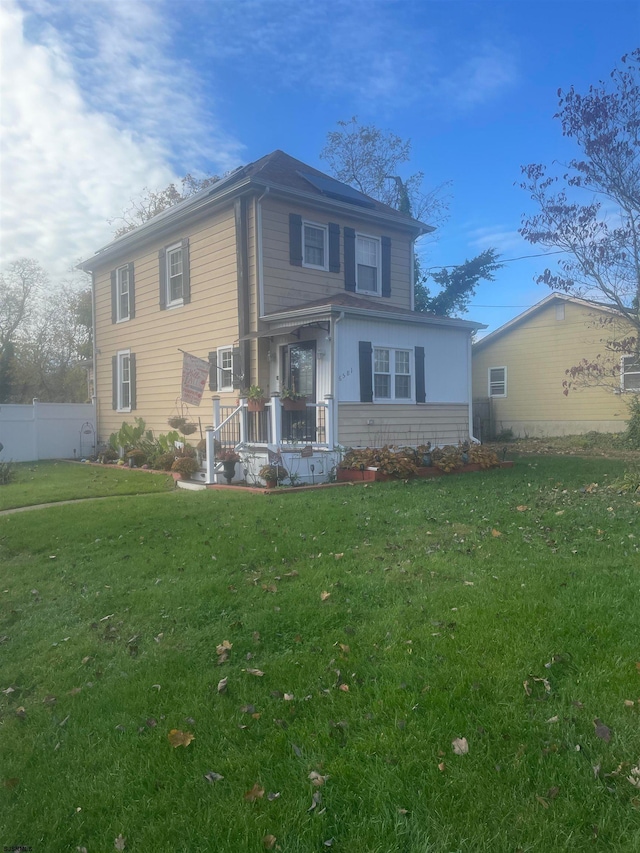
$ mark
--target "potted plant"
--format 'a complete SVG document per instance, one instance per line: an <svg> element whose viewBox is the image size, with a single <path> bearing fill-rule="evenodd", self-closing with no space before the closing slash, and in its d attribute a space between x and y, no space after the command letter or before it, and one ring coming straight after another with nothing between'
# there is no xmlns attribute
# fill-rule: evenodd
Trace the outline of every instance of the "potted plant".
<svg viewBox="0 0 640 853"><path fill-rule="evenodd" d="M173 416L168 419L168 423L173 429L180 430L184 427L188 420L184 417L178 416Z"/></svg>
<svg viewBox="0 0 640 853"><path fill-rule="evenodd" d="M263 389L256 385L252 385L242 393L247 398L247 408L249 412L260 412L264 411L266 402L264 395Z"/></svg>
<svg viewBox="0 0 640 853"><path fill-rule="evenodd" d="M287 411L306 411L306 395L300 393L290 388L283 387L280 394L283 408Z"/></svg>
<svg viewBox="0 0 640 853"><path fill-rule="evenodd" d="M171 471L180 475L182 479L189 479L198 470L199 466L197 460L191 456L180 456L175 460L171 466Z"/></svg>
<svg viewBox="0 0 640 853"><path fill-rule="evenodd" d="M230 450L223 450L218 458L223 463L223 473L228 484L230 484L235 474L236 463L241 461L240 456L232 449Z"/></svg>
<svg viewBox="0 0 640 853"><path fill-rule="evenodd" d="M276 487L279 481L281 481L288 476L286 469L280 465L269 464L262 466L258 475L265 481L268 489L272 489Z"/></svg>

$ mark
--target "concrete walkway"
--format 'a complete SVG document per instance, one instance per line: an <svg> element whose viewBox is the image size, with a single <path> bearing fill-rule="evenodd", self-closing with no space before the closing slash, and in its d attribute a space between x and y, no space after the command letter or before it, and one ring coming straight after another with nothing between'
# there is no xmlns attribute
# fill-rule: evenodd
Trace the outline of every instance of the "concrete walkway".
<svg viewBox="0 0 640 853"><path fill-rule="evenodd" d="M0 511L0 517L11 514L60 506L73 504L115 499L129 497L134 495L108 495L110 496L100 496L67 500L53 502L6 509ZM142 497L160 494L171 494L175 492L147 492L149 493L135 495L137 497Z"/></svg>

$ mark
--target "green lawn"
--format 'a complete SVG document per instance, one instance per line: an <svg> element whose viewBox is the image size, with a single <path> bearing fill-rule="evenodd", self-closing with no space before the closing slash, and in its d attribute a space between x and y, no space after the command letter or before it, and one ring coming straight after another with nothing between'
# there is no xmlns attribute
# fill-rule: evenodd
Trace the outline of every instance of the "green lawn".
<svg viewBox="0 0 640 853"><path fill-rule="evenodd" d="M0 487L0 511L12 508L91 497L140 494L165 491L174 487L171 476L111 466L96 466L54 461L22 463L15 466L15 481Z"/></svg>
<svg viewBox="0 0 640 853"><path fill-rule="evenodd" d="M605 488L624 468L611 460L527 457L511 470L269 497L225 492L175 492L58 507L0 518L0 837L4 845L31 845L34 851L110 851L121 834L128 850L142 853L340 850L350 853L475 853L640 850L640 788L629 782L640 763L639 501ZM195 735L189 746L172 747L168 735L174 729ZM451 742L465 738L469 753L456 755ZM317 787L308 776L328 777ZM209 771L225 778L208 782Z"/></svg>

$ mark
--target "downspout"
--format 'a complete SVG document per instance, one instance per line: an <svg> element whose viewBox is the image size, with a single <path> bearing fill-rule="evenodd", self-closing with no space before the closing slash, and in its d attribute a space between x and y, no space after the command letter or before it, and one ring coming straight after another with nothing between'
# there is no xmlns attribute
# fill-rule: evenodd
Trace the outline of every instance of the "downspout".
<svg viewBox="0 0 640 853"><path fill-rule="evenodd" d="M263 271L263 246L262 223L262 211L261 202L269 192L269 187L266 187L262 195L256 201L256 227L257 233L256 237L257 249L257 263L256 268L257 272L258 308L258 319L264 316L264 294Z"/></svg>
<svg viewBox="0 0 640 853"><path fill-rule="evenodd" d="M411 311L415 311L415 242L415 238L411 243L411 257L410 280L410 307Z"/></svg>
<svg viewBox="0 0 640 853"><path fill-rule="evenodd" d="M472 333L469 333L467 343L468 356L467 360L468 378L468 401L469 423L469 435L471 441L477 444L481 444L480 440L473 435L473 409L472 386L473 382L472 369Z"/></svg>
<svg viewBox="0 0 640 853"><path fill-rule="evenodd" d="M97 453L99 439L97 401L97 356L96 325L96 305L95 282L95 274L92 270L91 275L91 299L92 321L92 348L93 370L93 392L91 398L94 413L95 429L96 430L95 439L96 444L95 451Z"/></svg>
<svg viewBox="0 0 640 853"><path fill-rule="evenodd" d="M335 321L332 317L331 352L331 362L332 366L331 385L331 392L333 396L334 403L333 410L334 414L333 433L335 445L339 445L339 440L338 429L340 400L339 400L337 376L338 374L338 359L339 351L337 335L337 325L345 318L345 312L341 311Z"/></svg>

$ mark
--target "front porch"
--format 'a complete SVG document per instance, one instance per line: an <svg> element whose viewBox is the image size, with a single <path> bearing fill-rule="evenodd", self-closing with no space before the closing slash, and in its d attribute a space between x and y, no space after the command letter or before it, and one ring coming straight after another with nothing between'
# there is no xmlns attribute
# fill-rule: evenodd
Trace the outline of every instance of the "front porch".
<svg viewBox="0 0 640 853"><path fill-rule="evenodd" d="M321 402L307 402L296 410L291 410L275 392L260 411L250 411L247 399L240 399L236 407L222 406L218 397L213 397L213 426L206 429L206 456L202 470L192 479L209 484L246 481L256 484L262 482L258 472L265 464L281 464L292 483L315 484L328 481L339 459L339 452L334 448L335 413L333 396L328 395ZM227 479L223 471L222 456L231 449L240 456L231 481Z"/></svg>

